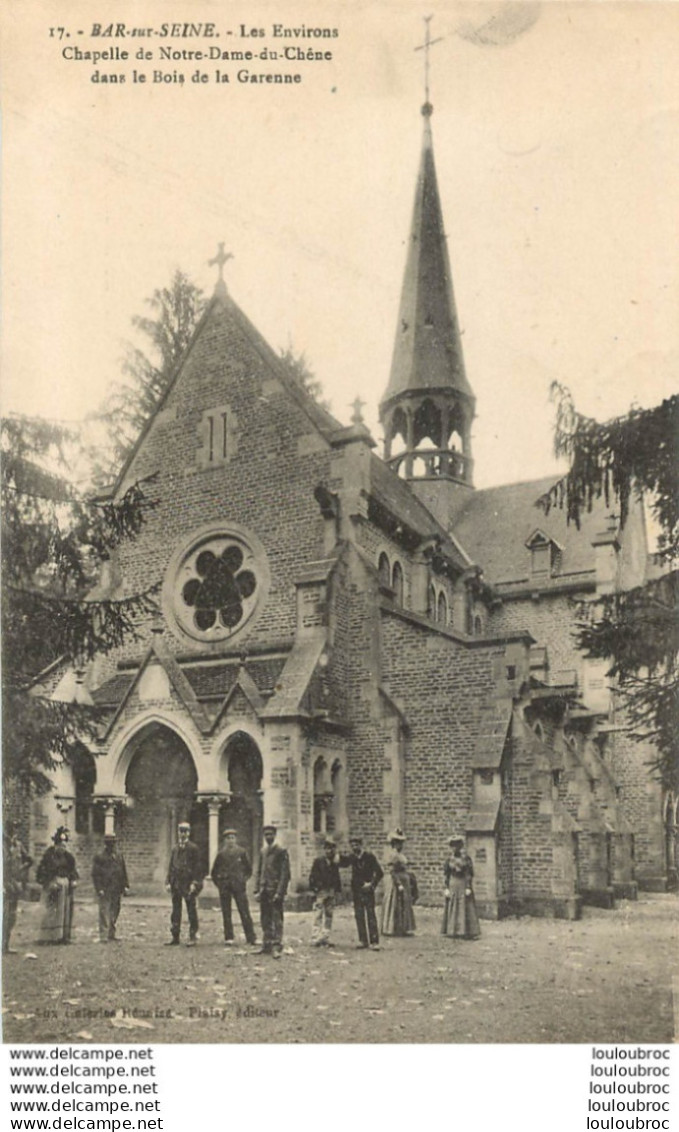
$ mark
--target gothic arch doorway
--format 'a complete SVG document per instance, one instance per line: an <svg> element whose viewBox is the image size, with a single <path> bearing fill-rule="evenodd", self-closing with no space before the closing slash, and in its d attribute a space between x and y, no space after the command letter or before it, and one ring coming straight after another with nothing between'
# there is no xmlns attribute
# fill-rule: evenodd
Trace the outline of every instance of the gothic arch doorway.
<svg viewBox="0 0 679 1132"><path fill-rule="evenodd" d="M239 730L230 737L223 752L223 776L228 782L229 801L222 807L220 818L220 841L223 829L235 828L241 846L246 849L254 867L259 855L263 814L261 783L263 771L262 758L258 747L252 737Z"/></svg>
<svg viewBox="0 0 679 1132"><path fill-rule="evenodd" d="M138 732L129 743L134 749L128 766L125 783L128 806L121 816L122 839L131 885L138 891L156 891L165 883L170 853L175 840L177 823L182 820L191 821L192 839L202 851L204 872L208 872L208 829L206 808L196 802L197 772L190 751L179 735L170 728L159 723L151 723Z"/></svg>

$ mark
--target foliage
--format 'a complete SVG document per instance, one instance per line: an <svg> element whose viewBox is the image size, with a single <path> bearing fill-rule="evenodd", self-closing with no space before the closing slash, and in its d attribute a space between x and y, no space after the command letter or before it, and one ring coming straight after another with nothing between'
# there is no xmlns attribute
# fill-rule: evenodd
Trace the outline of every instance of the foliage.
<svg viewBox="0 0 679 1132"><path fill-rule="evenodd" d="M177 269L168 286L156 289L146 303L153 315L132 317L132 324L144 337L151 356L138 346L128 342L122 368L126 380L113 390L97 415L98 419L105 421L109 437L110 452L105 466L99 466L98 475L99 480L110 479L126 457L163 396L187 348L206 305L204 293L184 272Z"/></svg>
<svg viewBox="0 0 679 1132"><path fill-rule="evenodd" d="M626 415L601 423L576 412L570 392L556 382L551 390L557 405L555 454L569 458L570 470L539 502L547 512L552 505L566 506L568 519L578 523L582 512L591 509L595 500L603 497L607 505L614 501L620 508L620 527L624 528L634 494L645 497L660 526L658 561L664 564L665 573L632 590L600 596L596 601L581 605L576 632L577 645L589 657L611 661L609 673L615 680L632 736L640 740L653 740L658 755L648 765L668 789L679 790L679 746L677 736L679 713L679 675L676 668L679 642L678 602L679 572L673 568L679 549L679 464L677 460L677 440L679 436L679 396L671 397L650 410L634 408Z"/></svg>
<svg viewBox="0 0 679 1132"><path fill-rule="evenodd" d="M97 714L83 704L56 703L34 692L36 676L61 657L78 668L98 653L105 653L120 645L140 619L156 609L152 590L121 599L89 597L101 567L122 541L136 536L153 501L148 496L148 484L134 484L119 503L100 504L83 499L68 480L69 452L76 444L73 432L40 420L7 418L0 423L1 457L2 549L3 766L6 783L29 793L46 791L56 760L72 757L86 739L93 738Z"/></svg>
<svg viewBox="0 0 679 1132"><path fill-rule="evenodd" d="M92 455L96 481L103 484L112 480L161 400L187 349L207 304L204 292L182 271L177 268L168 286L156 289L146 303L152 314L132 317L132 325L144 337L146 349L128 342L122 368L126 379L113 389L94 419L104 423L108 437L108 451L102 460L102 451ZM330 407L322 399L322 384L316 379L303 353L297 356L289 345L280 355L294 381L325 408Z"/></svg>
<svg viewBox="0 0 679 1132"><path fill-rule="evenodd" d="M311 369L304 353L296 354L290 344L286 349L280 351L281 359L286 366L293 380L299 385L322 407L326 409L330 408L329 402L322 397L323 392L322 385Z"/></svg>
<svg viewBox="0 0 679 1132"><path fill-rule="evenodd" d="M557 408L554 449L557 457L566 457L570 465L568 472L541 501L546 511L554 504L567 507L568 519L578 523L582 511L591 511L594 500L603 496L608 507L614 499L621 507L620 526L626 523L631 496L636 492L644 495L661 528L659 551L664 559L673 560L679 556L679 463L677 459L677 442L679 438L679 395L672 396L653 409L632 408L626 415L602 423L576 412L570 391L558 382L552 384L552 396Z"/></svg>
<svg viewBox="0 0 679 1132"><path fill-rule="evenodd" d="M677 653L679 641L679 571L673 571L626 592L604 595L588 606L582 605L576 632L577 644L589 657L612 661L608 674L615 679L631 734L639 740L652 740L658 753L648 764L669 789L679 790L679 750L677 742L677 721L679 717L679 680L677 676Z"/></svg>

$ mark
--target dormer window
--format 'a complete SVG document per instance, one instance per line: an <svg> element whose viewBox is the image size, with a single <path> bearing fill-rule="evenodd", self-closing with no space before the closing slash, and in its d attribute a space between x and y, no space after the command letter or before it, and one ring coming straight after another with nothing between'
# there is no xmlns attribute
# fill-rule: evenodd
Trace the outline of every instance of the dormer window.
<svg viewBox="0 0 679 1132"><path fill-rule="evenodd" d="M532 578L538 580L547 579L558 571L561 553L561 547L552 539L541 530L535 530L525 544L531 555L530 573Z"/></svg>

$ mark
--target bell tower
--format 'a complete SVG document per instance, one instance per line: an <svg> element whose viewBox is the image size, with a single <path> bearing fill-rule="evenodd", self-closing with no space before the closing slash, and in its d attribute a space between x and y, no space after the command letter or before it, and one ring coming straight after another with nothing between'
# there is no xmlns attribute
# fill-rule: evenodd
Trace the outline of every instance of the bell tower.
<svg viewBox="0 0 679 1132"><path fill-rule="evenodd" d="M471 427L475 412L475 399L466 375L435 167L431 123L433 108L427 98L423 106L423 142L389 383L380 405L380 418L385 434L384 460L402 477L409 481L420 498L446 527L452 512L459 504L459 495L473 488L473 462L471 452Z"/></svg>

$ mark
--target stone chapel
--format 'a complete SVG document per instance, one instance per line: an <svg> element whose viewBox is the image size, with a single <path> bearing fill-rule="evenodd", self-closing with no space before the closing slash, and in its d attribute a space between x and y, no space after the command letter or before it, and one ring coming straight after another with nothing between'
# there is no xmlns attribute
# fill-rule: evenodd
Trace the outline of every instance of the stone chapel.
<svg viewBox="0 0 679 1132"><path fill-rule="evenodd" d="M380 455L358 411L345 426L306 394L219 281L175 376L121 472L113 494L152 474L158 503L137 539L121 549L100 584L99 595L120 596L159 583L158 615L117 653L97 660L84 675L54 665L35 686L57 698L89 697L106 713L98 747L59 774L54 795L35 803L31 817L33 853L45 847L56 824L68 823L83 878L104 831L116 829L135 891L161 893L178 820L190 819L207 874L224 828L233 826L256 860L264 821L275 821L292 864L291 896L303 894L312 859L326 830L343 842L355 830L380 854L389 830L401 825L423 902L440 903L442 867L451 833L463 833L473 860L478 905L486 918L520 912L576 918L584 901L609 906L643 887L663 889L675 868L676 799L664 797L645 766L650 752L627 737L601 662L586 661L572 646L573 601L642 583L648 568L643 512L636 503L623 530L602 504L585 517L578 531L557 507L545 514L535 503L556 478L475 490L471 437L476 398L465 368L434 162L430 104L424 104L421 155L391 368L379 409L386 442Z"/></svg>

